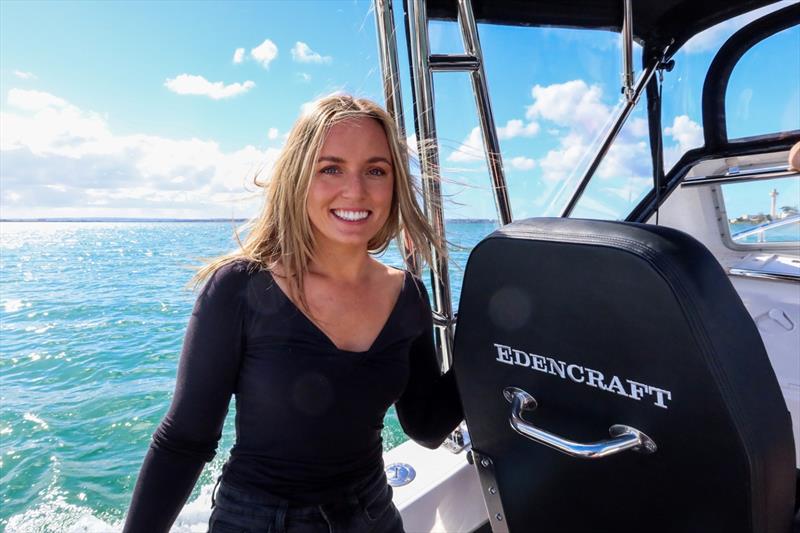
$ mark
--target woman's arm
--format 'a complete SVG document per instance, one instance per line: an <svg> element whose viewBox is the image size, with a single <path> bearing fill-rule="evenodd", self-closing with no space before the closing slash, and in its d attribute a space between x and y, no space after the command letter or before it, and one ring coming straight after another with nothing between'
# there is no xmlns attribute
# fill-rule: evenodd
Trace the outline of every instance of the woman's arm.
<svg viewBox="0 0 800 533"><path fill-rule="evenodd" d="M406 388L396 405L399 420L406 434L421 445L433 449L438 447L463 419L463 412L457 387L452 369L442 375L434 347L432 316L426 290L420 281L415 280L420 290L422 300L421 311L425 326L422 332L412 343L409 356L410 375Z"/></svg>
<svg viewBox="0 0 800 533"><path fill-rule="evenodd" d="M179 364L174 396L169 410L154 434L137 481L124 529L125 533L143 532L152 533L168 531L188 498L205 464L214 457L238 374L244 327L245 290L247 285L247 274L244 265L232 264L219 269L206 284L198 297L187 329Z"/></svg>

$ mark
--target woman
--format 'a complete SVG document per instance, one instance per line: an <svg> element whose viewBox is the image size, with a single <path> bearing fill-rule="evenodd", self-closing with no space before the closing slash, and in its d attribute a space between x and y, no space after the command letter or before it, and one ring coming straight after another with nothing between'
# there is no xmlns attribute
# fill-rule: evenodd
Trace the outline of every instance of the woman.
<svg viewBox="0 0 800 533"><path fill-rule="evenodd" d="M238 252L218 259L199 272L198 279L205 282L194 309L183 346L172 405L156 432L138 478L124 531L166 532L186 501L204 465L213 458L232 393L236 398L236 443L220 477L210 520L210 531L331 532L402 532L402 522L383 472L381 430L385 412L394 402L403 430L417 442L435 449L463 418L452 372L441 375L433 347L430 307L424 285L410 273L384 266L372 257L403 231L405 239L430 262L429 243L437 243L417 204L408 169L407 157L390 116L373 102L346 96L332 96L320 100L297 121L275 166L263 210Z"/></svg>

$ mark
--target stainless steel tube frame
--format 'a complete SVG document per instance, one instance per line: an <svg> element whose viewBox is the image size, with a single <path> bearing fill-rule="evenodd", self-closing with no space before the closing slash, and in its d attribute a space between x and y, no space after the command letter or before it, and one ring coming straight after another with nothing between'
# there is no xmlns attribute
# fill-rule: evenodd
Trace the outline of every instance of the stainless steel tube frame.
<svg viewBox="0 0 800 533"><path fill-rule="evenodd" d="M633 83L634 78L633 73L633 60L632 56L633 40L632 5L632 0L623 0L623 22L621 30L622 44L623 63L622 84L622 93L628 102L634 98Z"/></svg>
<svg viewBox="0 0 800 533"><path fill-rule="evenodd" d="M415 120L420 163L422 174L423 196L426 214L435 234L444 240L445 232L441 189L439 179L439 160L433 105L434 100L432 79L429 62L430 55L425 5L423 0L408 0L406 22L409 32L409 50L415 99ZM436 314L448 318L453 316L448 267L446 257L440 256L434 248L432 253L434 265L431 271L431 278L433 294L433 310ZM453 328L447 325L436 327L437 350L441 358L443 370L449 369L452 363Z"/></svg>
<svg viewBox="0 0 800 533"><path fill-rule="evenodd" d="M506 387L503 392L504 396L511 404L510 426L518 433L530 439L573 457L587 459L598 459L629 450L645 453L654 453L657 449L656 445L646 434L632 427L620 424L613 425L608 429L612 439L590 443L578 443L559 436L534 426L522 418L522 412L535 410L538 404L533 397L523 390L515 387Z"/></svg>
<svg viewBox="0 0 800 533"><path fill-rule="evenodd" d="M397 129L401 137L405 137L406 133L401 93L394 20L392 0L374 0L376 27L386 109L394 118ZM418 277L421 273L421 263L418 252L414 252L408 245L403 234L399 239L399 244L407 260L407 266Z"/></svg>
<svg viewBox="0 0 800 533"><path fill-rule="evenodd" d="M401 94L398 62L392 0L374 0L380 61L386 107L387 111L393 116L400 135L405 137L405 127Z"/></svg>
<svg viewBox="0 0 800 533"><path fill-rule="evenodd" d="M580 199L589 181L596 170L633 109L637 103L646 86L659 66L660 61L655 60L641 74L634 88L632 99L626 101L615 118L613 124L607 133L602 142L600 147L573 194L566 206L561 213L561 217L568 217Z"/></svg>
<svg viewBox="0 0 800 533"><path fill-rule="evenodd" d="M484 149L492 181L497 211L502 226L512 222L512 215L500 150L498 137L489 96L481 47L476 23L470 0L458 0L458 9L460 26L467 56L474 57L477 61L477 68L471 70L470 74L484 142Z"/></svg>

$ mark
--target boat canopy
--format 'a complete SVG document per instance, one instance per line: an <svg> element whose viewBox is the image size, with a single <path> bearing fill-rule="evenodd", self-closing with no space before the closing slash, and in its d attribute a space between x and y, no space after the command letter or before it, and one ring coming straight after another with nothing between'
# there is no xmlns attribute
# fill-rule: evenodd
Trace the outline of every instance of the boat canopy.
<svg viewBox="0 0 800 533"><path fill-rule="evenodd" d="M670 44L670 55L694 35L718 23L757 8L773 3L777 0L636 0L633 5L633 37L638 42L659 49ZM472 7L477 23L530 26L548 26L621 31L623 19L623 0L472 0ZM444 20L455 20L458 12L456 0L427 0L426 5L428 18Z"/></svg>

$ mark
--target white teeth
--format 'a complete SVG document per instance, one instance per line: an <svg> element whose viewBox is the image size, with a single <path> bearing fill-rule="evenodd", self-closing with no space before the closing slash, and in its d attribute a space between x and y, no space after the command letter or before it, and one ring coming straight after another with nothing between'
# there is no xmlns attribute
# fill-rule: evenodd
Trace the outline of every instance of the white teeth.
<svg viewBox="0 0 800 533"><path fill-rule="evenodd" d="M368 216L369 212L367 211L361 211L339 210L333 210L334 214L338 217L346 220L353 221L363 220Z"/></svg>

